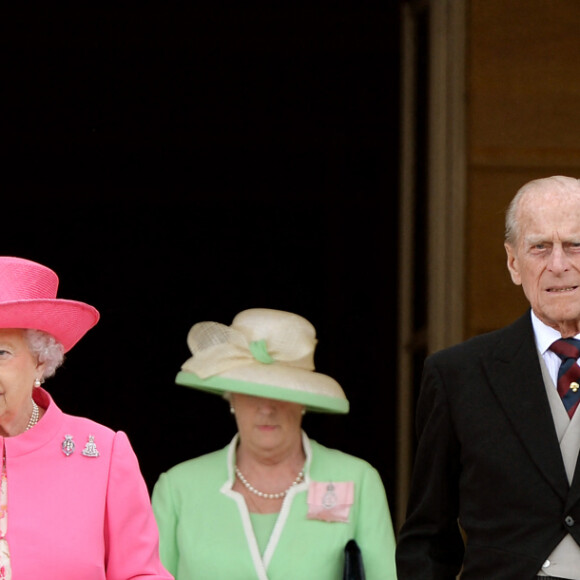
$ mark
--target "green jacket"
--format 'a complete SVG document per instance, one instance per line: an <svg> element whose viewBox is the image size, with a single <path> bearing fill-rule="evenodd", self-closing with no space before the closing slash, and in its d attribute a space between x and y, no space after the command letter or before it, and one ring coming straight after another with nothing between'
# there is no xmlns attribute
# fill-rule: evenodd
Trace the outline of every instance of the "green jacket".
<svg viewBox="0 0 580 580"><path fill-rule="evenodd" d="M260 555L245 502L241 494L232 491L237 434L227 448L178 464L161 475L153 490L152 501L160 532L161 557L164 564L177 580L342 580L343 550L348 540L354 538L360 546L364 561L367 580L396 580L394 559L395 541L388 504L381 478L376 470L364 460L323 446L303 435L303 444L306 454L305 481L288 491L264 555ZM312 482L354 482L354 500L350 510L348 522L326 521L308 518L308 488Z"/></svg>

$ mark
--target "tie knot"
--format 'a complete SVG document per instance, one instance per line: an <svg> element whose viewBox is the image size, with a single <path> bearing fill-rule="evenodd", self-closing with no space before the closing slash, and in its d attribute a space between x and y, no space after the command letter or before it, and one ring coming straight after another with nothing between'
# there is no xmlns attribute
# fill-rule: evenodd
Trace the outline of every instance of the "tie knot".
<svg viewBox="0 0 580 580"><path fill-rule="evenodd" d="M566 339L558 339L550 346L550 350L557 354L562 360L569 358L577 359L580 358L580 340L572 338L568 338Z"/></svg>

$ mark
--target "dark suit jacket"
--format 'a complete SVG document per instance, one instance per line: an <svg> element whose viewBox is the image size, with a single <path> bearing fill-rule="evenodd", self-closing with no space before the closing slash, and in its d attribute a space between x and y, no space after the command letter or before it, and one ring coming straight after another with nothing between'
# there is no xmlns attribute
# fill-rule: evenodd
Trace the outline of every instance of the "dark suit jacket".
<svg viewBox="0 0 580 580"><path fill-rule="evenodd" d="M524 580L533 578L555 546L569 532L580 545L580 468L577 464L572 487L568 483L538 359L529 312L509 327L477 337L428 357L425 362L416 420L419 438L406 521L399 534L397 550L398 580L437 579L453 580L463 564L462 579L497 580ZM465 533L465 548L457 523L458 519Z"/></svg>

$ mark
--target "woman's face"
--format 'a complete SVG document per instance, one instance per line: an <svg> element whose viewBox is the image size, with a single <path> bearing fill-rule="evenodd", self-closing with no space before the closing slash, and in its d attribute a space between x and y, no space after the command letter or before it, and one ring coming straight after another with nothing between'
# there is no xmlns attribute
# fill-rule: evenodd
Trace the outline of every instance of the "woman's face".
<svg viewBox="0 0 580 580"><path fill-rule="evenodd" d="M240 394L232 394L230 401L235 413L241 444L250 450L260 453L279 452L301 443L301 428L302 416L304 407L299 404Z"/></svg>
<svg viewBox="0 0 580 580"><path fill-rule="evenodd" d="M0 434L8 436L25 430L32 410L31 399L34 382L36 378L42 379L43 365L39 365L30 351L22 329L0 329Z"/></svg>

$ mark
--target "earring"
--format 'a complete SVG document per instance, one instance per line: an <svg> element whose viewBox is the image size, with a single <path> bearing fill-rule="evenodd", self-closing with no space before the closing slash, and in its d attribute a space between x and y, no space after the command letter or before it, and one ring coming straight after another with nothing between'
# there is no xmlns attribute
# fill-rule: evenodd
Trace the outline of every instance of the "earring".
<svg viewBox="0 0 580 580"><path fill-rule="evenodd" d="M34 382L34 386L35 388L39 388L41 386L41 382L39 378L36 378Z"/></svg>
<svg viewBox="0 0 580 580"><path fill-rule="evenodd" d="M235 410L233 406L230 406L230 412L233 416L235 414Z"/></svg>
<svg viewBox="0 0 580 580"><path fill-rule="evenodd" d="M306 412L306 409L303 408L301 412L302 415L304 416Z"/></svg>

